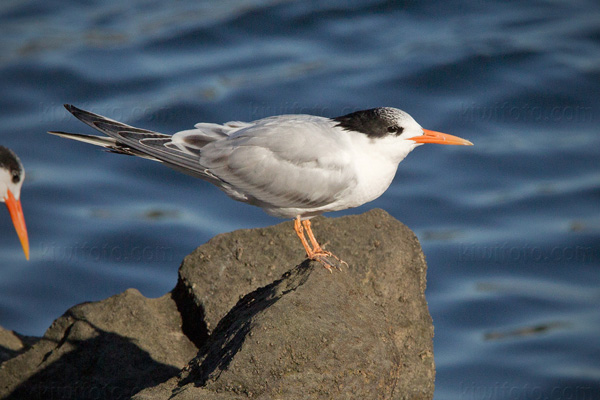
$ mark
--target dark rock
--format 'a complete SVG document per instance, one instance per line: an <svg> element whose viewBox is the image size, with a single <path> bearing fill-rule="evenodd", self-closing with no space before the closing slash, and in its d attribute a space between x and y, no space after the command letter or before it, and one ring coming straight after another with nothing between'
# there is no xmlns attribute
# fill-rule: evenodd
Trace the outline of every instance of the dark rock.
<svg viewBox="0 0 600 400"><path fill-rule="evenodd" d="M188 256L181 265L178 284L171 294L158 299L145 299L135 289L99 302L76 306L55 322L41 340L25 351L0 365L0 398L22 399L55 398L131 398L142 400L167 399L211 399L394 398L429 399L433 397L434 367L432 348L433 329L424 295L426 266L418 241L410 230L382 210L374 210L362 215L335 219L315 218L313 224L315 235L332 251L350 264L340 272L330 273L318 263L303 261L305 254L289 222L262 229L243 230L217 236Z"/></svg>
<svg viewBox="0 0 600 400"><path fill-rule="evenodd" d="M28 350L31 346L41 339L39 338L21 335L13 331L7 330L0 326L0 364Z"/></svg>
<svg viewBox="0 0 600 400"><path fill-rule="evenodd" d="M181 331L181 319L175 303L169 294L157 299L147 299L133 288L123 293L95 303L85 303L72 308L54 322L42 338L27 351L3 363L0 367L0 399L126 399L143 388L153 386L175 376L198 350Z"/></svg>
<svg viewBox="0 0 600 400"><path fill-rule="evenodd" d="M172 398L178 400L188 399L275 398L287 399L316 398L433 398L434 368L432 346L433 329L424 295L426 266L418 241L410 230L380 209L365 214L334 219L316 218L313 225L317 238L330 240L329 248L350 265L342 271L331 274L317 263L303 263L289 270L290 260L302 260L303 252L289 222L263 229L244 230L218 236L186 258L182 266L177 290L186 292L180 296L201 308L206 325L203 329L209 337L197 356L179 376L157 387L146 389L133 398L140 400Z"/></svg>

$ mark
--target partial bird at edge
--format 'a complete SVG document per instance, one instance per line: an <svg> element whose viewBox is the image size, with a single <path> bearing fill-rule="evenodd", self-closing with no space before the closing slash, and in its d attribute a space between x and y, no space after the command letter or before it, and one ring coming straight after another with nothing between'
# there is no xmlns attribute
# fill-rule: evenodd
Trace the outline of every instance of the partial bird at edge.
<svg viewBox="0 0 600 400"><path fill-rule="evenodd" d="M21 189L25 176L25 172L22 164L18 156L12 150L0 145L0 202L4 202L7 207L24 252L26 259L29 260L29 241L24 216L20 199Z"/></svg>

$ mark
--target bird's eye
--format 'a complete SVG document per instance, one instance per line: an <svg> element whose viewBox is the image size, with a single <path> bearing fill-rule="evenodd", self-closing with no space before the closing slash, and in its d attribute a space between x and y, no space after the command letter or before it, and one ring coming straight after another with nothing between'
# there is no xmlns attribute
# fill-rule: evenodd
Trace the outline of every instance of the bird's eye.
<svg viewBox="0 0 600 400"><path fill-rule="evenodd" d="M402 133L403 131L403 127L397 126L391 126L387 128L387 131L390 133L395 133L398 135Z"/></svg>
<svg viewBox="0 0 600 400"><path fill-rule="evenodd" d="M16 184L17 183L20 181L20 175L18 171L14 170L13 172L12 170L12 182Z"/></svg>

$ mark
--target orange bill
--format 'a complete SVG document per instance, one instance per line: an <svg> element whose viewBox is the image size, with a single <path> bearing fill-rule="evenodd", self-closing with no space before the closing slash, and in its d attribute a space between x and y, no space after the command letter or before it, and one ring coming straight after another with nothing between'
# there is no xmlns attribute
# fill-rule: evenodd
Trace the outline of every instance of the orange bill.
<svg viewBox="0 0 600 400"><path fill-rule="evenodd" d="M449 145L474 145L470 141L451 135L429 130L423 129L424 134L421 136L414 137L410 139L418 143L433 143Z"/></svg>
<svg viewBox="0 0 600 400"><path fill-rule="evenodd" d="M10 190L8 190L7 195L5 202L10 214L12 220L22 245L25 255L26 259L29 260L29 245L27 232L25 222L24 215L22 209L20 200L16 200L14 196Z"/></svg>

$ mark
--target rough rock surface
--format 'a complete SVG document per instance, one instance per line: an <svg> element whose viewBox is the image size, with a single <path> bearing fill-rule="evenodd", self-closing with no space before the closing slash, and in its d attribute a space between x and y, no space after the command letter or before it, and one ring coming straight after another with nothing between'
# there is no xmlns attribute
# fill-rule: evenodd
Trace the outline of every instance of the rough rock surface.
<svg viewBox="0 0 600 400"><path fill-rule="evenodd" d="M13 331L7 330L0 326L0 364L5 361L10 359L26 351L39 340L39 338L23 336Z"/></svg>
<svg viewBox="0 0 600 400"><path fill-rule="evenodd" d="M95 303L83 303L70 309L53 323L42 338L27 351L7 361L0 365L0 399L125 399L146 387L153 386L175 375L197 352L197 348L181 331L181 319L175 303L169 294L157 299L147 299L134 289L129 289L123 293Z"/></svg>
<svg viewBox="0 0 600 400"><path fill-rule="evenodd" d="M263 229L243 230L216 237L187 257L180 270L179 295L201 308L204 324L193 329L206 339L198 355L179 376L157 387L140 392L134 399L172 398L177 400L200 398L276 398L287 399L316 398L432 398L434 375L432 344L433 329L424 296L426 265L417 239L408 228L380 209L360 215L333 219L317 218L312 221L317 238L330 240L327 247L350 264L343 271L331 274L317 263L306 263L290 268L290 260L302 260L303 252L290 222Z"/></svg>
<svg viewBox="0 0 600 400"><path fill-rule="evenodd" d="M429 399L433 397L434 367L432 348L433 329L424 295L426 266L418 241L408 228L380 209L363 214L334 219L314 218L313 223L314 234L349 265L340 272L329 273L318 263L303 261L304 254L290 222L262 229L243 230L217 236L185 258L180 270L179 282L171 294L158 299L146 299L132 290L100 302L76 306L56 321L41 340L26 351L0 365L0 397L8 395L12 398L130 398L141 400L166 399L229 399L252 398L271 399L336 398ZM62 389L83 389L78 393L58 392ZM23 396L38 393L37 397Z"/></svg>

